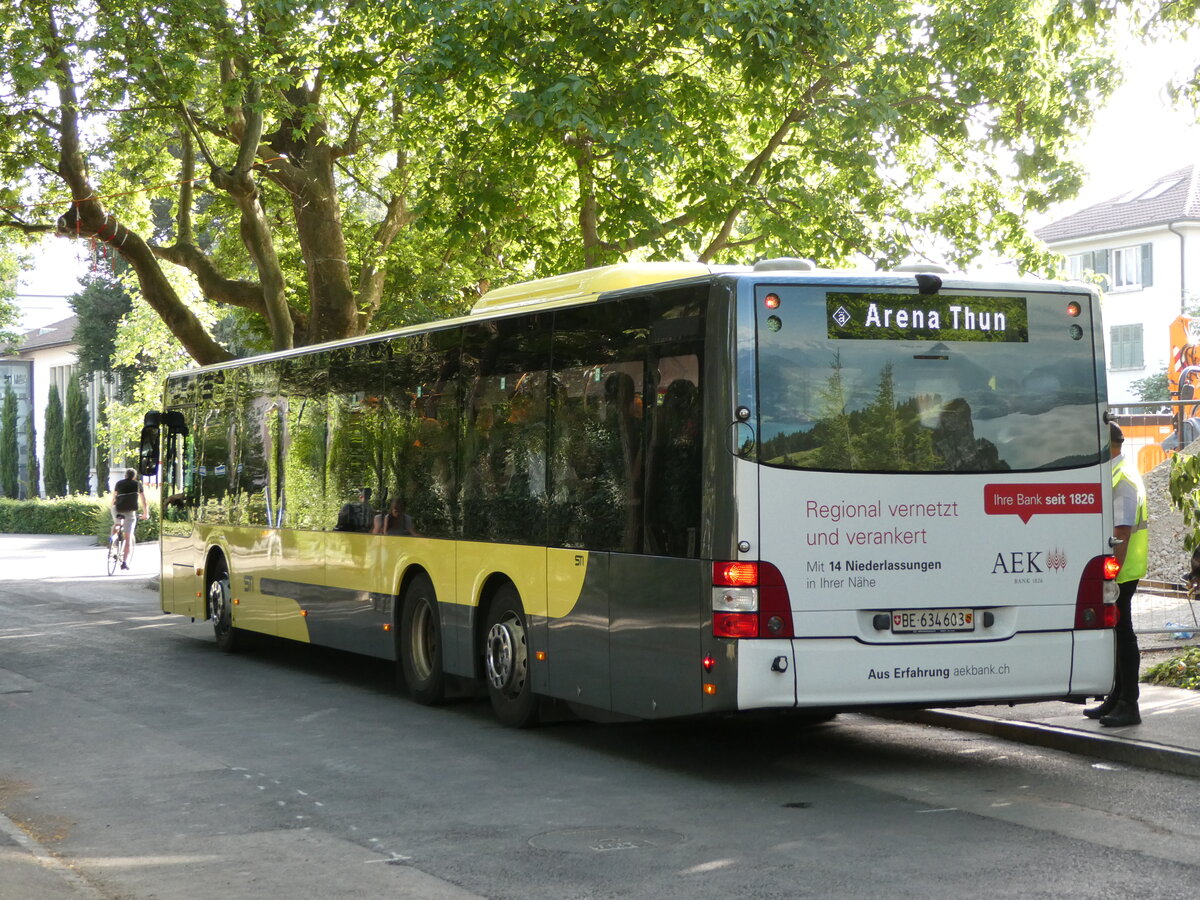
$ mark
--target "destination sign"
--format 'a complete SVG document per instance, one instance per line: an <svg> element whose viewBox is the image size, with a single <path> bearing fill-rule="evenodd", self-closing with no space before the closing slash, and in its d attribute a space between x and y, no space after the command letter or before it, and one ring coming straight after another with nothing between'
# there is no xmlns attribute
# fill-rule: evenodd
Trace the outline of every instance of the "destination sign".
<svg viewBox="0 0 1200 900"><path fill-rule="evenodd" d="M1028 321L1026 297L1002 297L939 295L932 296L892 293L859 293L831 292L826 294L828 338L838 340L890 340L960 342L1028 342Z"/></svg>

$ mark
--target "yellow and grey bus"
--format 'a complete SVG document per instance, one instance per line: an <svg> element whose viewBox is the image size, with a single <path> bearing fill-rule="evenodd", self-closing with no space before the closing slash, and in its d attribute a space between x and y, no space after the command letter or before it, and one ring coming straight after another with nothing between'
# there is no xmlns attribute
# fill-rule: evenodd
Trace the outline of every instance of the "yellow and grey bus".
<svg viewBox="0 0 1200 900"><path fill-rule="evenodd" d="M1115 616L1103 347L1097 295L1088 286L1022 280L999 284L933 271L833 272L787 258L740 268L661 262L612 266L493 290L462 318L179 372L167 380L163 408L150 416L142 464L163 477L162 609L213 622L218 646L231 651L252 631L393 660L410 696L427 705L482 685L502 723L533 724L545 700L598 716L654 718L773 708L822 714L855 707L952 705L1093 697L1112 685Z"/></svg>

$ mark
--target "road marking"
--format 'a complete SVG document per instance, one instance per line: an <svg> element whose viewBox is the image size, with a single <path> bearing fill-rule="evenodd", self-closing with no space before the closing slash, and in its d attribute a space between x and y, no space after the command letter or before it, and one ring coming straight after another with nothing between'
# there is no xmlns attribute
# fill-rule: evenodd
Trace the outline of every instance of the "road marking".
<svg viewBox="0 0 1200 900"><path fill-rule="evenodd" d="M296 720L297 722L306 723L313 721L320 717L337 712L337 708L328 708L300 717Z"/></svg>
<svg viewBox="0 0 1200 900"><path fill-rule="evenodd" d="M400 864L406 862L411 861L412 857L402 855L398 854L393 851L389 851L389 858L365 860L364 862L368 864L378 863L391 864Z"/></svg>
<svg viewBox="0 0 1200 900"><path fill-rule="evenodd" d="M77 624L79 619L73 619L73 620L49 623L44 623L38 627L52 628L61 627ZM4 628L0 628L0 632L14 632L22 630L22 626L11 626Z"/></svg>
<svg viewBox="0 0 1200 900"><path fill-rule="evenodd" d="M137 626L126 630L140 630L152 628L171 627L178 624L177 622L158 622L160 623Z"/></svg>
<svg viewBox="0 0 1200 900"><path fill-rule="evenodd" d="M85 880L75 871L52 854L8 817L0 812L0 830L33 856L45 868L55 872L84 896L98 900L103 900L102 894Z"/></svg>

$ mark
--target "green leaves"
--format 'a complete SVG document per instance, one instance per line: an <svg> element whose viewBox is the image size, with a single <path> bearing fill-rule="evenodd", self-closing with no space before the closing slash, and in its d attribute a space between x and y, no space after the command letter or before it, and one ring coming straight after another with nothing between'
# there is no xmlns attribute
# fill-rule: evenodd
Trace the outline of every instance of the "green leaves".
<svg viewBox="0 0 1200 900"><path fill-rule="evenodd" d="M219 304L245 300L244 285L287 300L301 342L459 310L489 285L625 259L691 258L723 263L781 254L808 256L833 267L868 257L886 266L923 252L965 262L984 252L1008 256L1035 270L1049 259L1025 230L1025 216L1067 196L1080 182L1070 149L1113 82L1104 5L1082 10L1064 0L1050 13L1035 0L986 0L980 5L851 0L833 5L815 0L523 0L421 0L376 5L350 0L180 0L167 4L130 0L45 1L34 15L26 3L0 10L0 166L9 195L47 226L66 208L59 170L58 52L42 7L53 8L78 88L85 167L113 217L162 248L179 240L184 212L212 279L189 266L190 286ZM234 169L242 133L260 115L263 129L250 178L261 215L251 252L245 230L249 208L205 178L183 193L181 133L194 131L198 174ZM266 333L260 307L237 308L239 347L255 350ZM144 293L158 276L139 268Z"/></svg>
<svg viewBox="0 0 1200 900"><path fill-rule="evenodd" d="M1177 453L1171 459L1168 488L1172 503L1182 514L1184 525L1187 530L1184 535L1184 545L1186 552L1194 551L1200 544L1200 456Z"/></svg>

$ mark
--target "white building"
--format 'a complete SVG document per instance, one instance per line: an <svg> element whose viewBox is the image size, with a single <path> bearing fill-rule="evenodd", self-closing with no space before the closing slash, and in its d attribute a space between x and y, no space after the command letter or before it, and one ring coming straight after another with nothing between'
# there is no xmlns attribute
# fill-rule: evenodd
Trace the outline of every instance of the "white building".
<svg viewBox="0 0 1200 900"><path fill-rule="evenodd" d="M1175 318L1200 302L1200 166L1189 166L1156 178L1134 184L1124 193L1049 224L1035 233L1052 249L1066 256L1070 275L1077 278L1091 272L1104 275L1105 291L1102 305L1108 368L1109 401L1114 404L1139 400L1132 383L1164 371L1170 354L1169 326Z"/></svg>
<svg viewBox="0 0 1200 900"><path fill-rule="evenodd" d="M19 361L28 367L30 384L26 394L33 406L37 457L40 469L44 471L44 443L45 415L51 384L55 385L65 412L68 382L78 374L77 345L74 334L79 321L74 316L67 318L26 332L13 355L7 358L14 363ZM83 385L91 423L93 440L98 409L99 379L92 379L90 384ZM22 442L21 478L23 483L28 462L24 455L27 451L26 442ZM21 432L24 433L28 407L20 406ZM92 472L93 490L95 474L93 449Z"/></svg>

